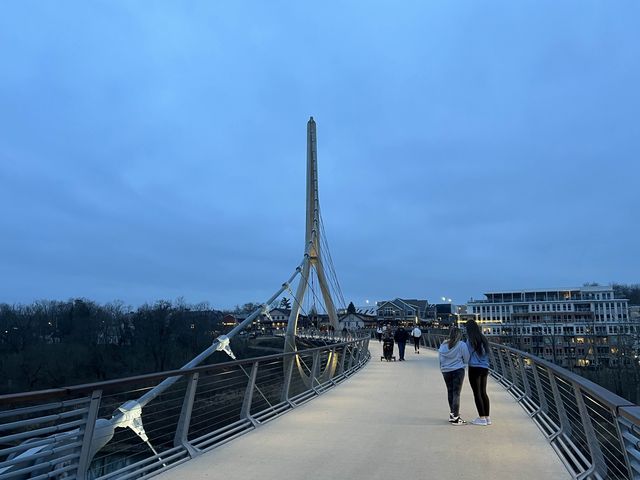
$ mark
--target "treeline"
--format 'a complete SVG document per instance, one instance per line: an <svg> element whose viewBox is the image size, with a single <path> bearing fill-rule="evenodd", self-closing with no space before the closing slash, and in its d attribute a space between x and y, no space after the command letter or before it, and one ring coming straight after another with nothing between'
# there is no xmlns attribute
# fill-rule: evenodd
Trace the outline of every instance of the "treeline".
<svg viewBox="0 0 640 480"><path fill-rule="evenodd" d="M640 404L640 368L636 361L629 366L611 367L601 367L593 370L587 369L578 369L574 371L580 375L635 404Z"/></svg>
<svg viewBox="0 0 640 480"><path fill-rule="evenodd" d="M102 305L85 299L74 299L67 301L41 301L28 305L16 305L0 304L0 394L72 385L178 368L209 346L222 331L223 312L210 309L207 304L189 305L181 301L159 301L151 305L146 303L134 311L119 301ZM225 354L216 352L211 361L227 361Z"/></svg>
<svg viewBox="0 0 640 480"><path fill-rule="evenodd" d="M616 284L612 284L616 298L624 298L628 299L631 305L640 305L640 284Z"/></svg>

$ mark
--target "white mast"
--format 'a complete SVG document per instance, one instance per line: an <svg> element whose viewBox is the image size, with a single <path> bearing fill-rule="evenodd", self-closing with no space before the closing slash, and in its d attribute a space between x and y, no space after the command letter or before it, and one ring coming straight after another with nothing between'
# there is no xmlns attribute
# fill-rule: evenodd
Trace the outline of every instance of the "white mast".
<svg viewBox="0 0 640 480"><path fill-rule="evenodd" d="M307 124L307 158L306 217L305 251L302 272L289 318L286 335L285 351L293 351L295 347L295 336L300 310L308 284L311 267L315 270L331 325L337 330L338 324L337 314L326 278L319 238L320 232L320 221L317 174L317 148L316 123L311 116Z"/></svg>

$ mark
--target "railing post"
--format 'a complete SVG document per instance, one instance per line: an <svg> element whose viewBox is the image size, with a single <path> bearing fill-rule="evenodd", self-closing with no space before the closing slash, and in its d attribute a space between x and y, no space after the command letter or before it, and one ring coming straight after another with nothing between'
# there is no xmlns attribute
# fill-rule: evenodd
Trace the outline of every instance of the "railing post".
<svg viewBox="0 0 640 480"><path fill-rule="evenodd" d="M290 388L293 370L296 359L295 353L294 355L284 356L284 378L283 389L281 399L282 402L288 402L289 398Z"/></svg>
<svg viewBox="0 0 640 480"><path fill-rule="evenodd" d="M514 355L509 351L505 350L506 355L507 353L507 357L509 365L509 369L511 376L512 384L516 385L516 374L515 369L513 363L513 359Z"/></svg>
<svg viewBox="0 0 640 480"><path fill-rule="evenodd" d="M534 363L533 367L532 365L537 396L539 401L539 406L542 411L548 414L549 410L548 406L544 392L539 375L538 369L538 365Z"/></svg>
<svg viewBox="0 0 640 480"><path fill-rule="evenodd" d="M196 372L188 376L183 403L178 422L174 439L174 447L183 446L192 458L200 454L200 452L188 443L188 434L195 396L196 391L199 378L199 373Z"/></svg>
<svg viewBox="0 0 640 480"><path fill-rule="evenodd" d="M512 390L518 388L516 380L517 376L515 367L514 363L519 357L506 349L506 352L508 356L509 368L511 373L512 381L510 389ZM516 401L520 401L525 392L520 392Z"/></svg>
<svg viewBox="0 0 640 480"><path fill-rule="evenodd" d="M505 383L509 383L509 379L506 374L506 367L504 362L504 358L502 354L501 349L499 346L498 349L497 353L500 366L501 374L501 381L504 381ZM509 389L509 385L504 385L508 387Z"/></svg>
<svg viewBox="0 0 640 480"><path fill-rule="evenodd" d="M359 357L359 361L360 367L364 362L365 357L366 359L366 355L368 352L368 350L366 346L366 341L363 339L358 342L360 353Z"/></svg>
<svg viewBox="0 0 640 480"><path fill-rule="evenodd" d="M563 404L561 395L559 391L555 377L553 372L547 370L549 381L552 391L554 399L556 409L561 424L559 434L564 433L565 435L569 435L572 429L565 409Z"/></svg>
<svg viewBox="0 0 640 480"><path fill-rule="evenodd" d="M525 357L519 355L519 365L523 381L525 391L524 393L527 398L532 401L533 399L531 385L530 385L526 370Z"/></svg>
<svg viewBox="0 0 640 480"><path fill-rule="evenodd" d="M489 350L489 355L490 365L497 376L499 374L496 370L496 364L497 364L495 356L495 349L494 347L490 345Z"/></svg>
<svg viewBox="0 0 640 480"><path fill-rule="evenodd" d="M363 340L363 349L365 357L370 358L369 347L370 340L371 339L367 338Z"/></svg>
<svg viewBox="0 0 640 480"><path fill-rule="evenodd" d="M341 356L339 368L339 373L340 375L344 375L345 369L345 365L348 349L348 344L344 344L343 350Z"/></svg>
<svg viewBox="0 0 640 480"><path fill-rule="evenodd" d="M89 457L91 450L91 444L93 437L95 425L98 417L99 407L101 402L102 390L94 390L92 393L88 412L84 429L77 470L77 478L84 479L87 477L88 470L91 459Z"/></svg>
<svg viewBox="0 0 640 480"><path fill-rule="evenodd" d="M317 349L313 354L313 358L311 374L310 378L311 382L310 383L310 387L312 390L316 390L316 383L318 383L318 375L320 359L320 353Z"/></svg>
<svg viewBox="0 0 640 480"><path fill-rule="evenodd" d="M606 462L602 451L594 428L580 388L576 385L572 383L573 390L577 405L580 415L592 461L591 468L579 478L585 478L592 473L596 473L605 478L607 477L607 471ZM618 435L618 441L622 437ZM622 444L624 447L624 440ZM613 416L615 418L615 412Z"/></svg>
<svg viewBox="0 0 640 480"><path fill-rule="evenodd" d="M349 344L349 359L348 368L347 370L350 374L353 367L354 359L354 352L355 346L354 348L353 344Z"/></svg>
<svg viewBox="0 0 640 480"><path fill-rule="evenodd" d="M255 383L257 376L258 366L258 362L253 362L251 372L249 376L249 380L246 388L240 415L240 419L249 419L255 426L255 423L250 414Z"/></svg>
<svg viewBox="0 0 640 480"><path fill-rule="evenodd" d="M356 348L356 352L355 365L358 366L361 364L363 352L361 344L361 342L357 342L353 344Z"/></svg>
<svg viewBox="0 0 640 480"><path fill-rule="evenodd" d="M432 334L426 334L425 342L425 346L428 348L433 348L433 343L434 339Z"/></svg>

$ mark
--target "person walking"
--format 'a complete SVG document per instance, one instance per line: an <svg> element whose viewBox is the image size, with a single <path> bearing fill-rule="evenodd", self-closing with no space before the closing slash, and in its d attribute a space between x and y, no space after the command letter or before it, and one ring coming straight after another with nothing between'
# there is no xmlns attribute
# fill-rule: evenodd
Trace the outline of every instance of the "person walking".
<svg viewBox="0 0 640 480"><path fill-rule="evenodd" d="M382 340L382 338L384 331L383 329L379 324L376 331L377 340L378 338L379 344Z"/></svg>
<svg viewBox="0 0 640 480"><path fill-rule="evenodd" d="M383 358L388 361L394 360L395 362L395 358L393 355L394 340L389 330L384 333L384 337L382 342L383 348Z"/></svg>
<svg viewBox="0 0 640 480"><path fill-rule="evenodd" d="M490 401L486 391L487 382L489 370L489 361L488 357L489 345L487 338L483 335L477 323L471 319L465 323L467 338L466 344L470 355L469 364L469 382L472 389L475 403L478 413L478 417L470 423L474 425L486 426L492 424L490 416Z"/></svg>
<svg viewBox="0 0 640 480"><path fill-rule="evenodd" d="M420 340L422 336L422 332L420 328L416 325L412 331L411 336L413 340L414 346L414 353L415 353L419 354L420 342Z"/></svg>
<svg viewBox="0 0 640 480"><path fill-rule="evenodd" d="M404 354L405 356L405 351L406 343L409 338L408 332L401 326L399 326L394 335L394 339L398 346L399 356L399 361L405 361Z"/></svg>
<svg viewBox="0 0 640 480"><path fill-rule="evenodd" d="M456 327L452 327L449 335L449 339L443 342L439 348L439 361L442 374L447 387L448 401L450 410L449 419L450 424L457 426L467 424L460 416L460 395L465 375L465 365L468 363L470 355L466 344L461 341L462 337L462 331Z"/></svg>

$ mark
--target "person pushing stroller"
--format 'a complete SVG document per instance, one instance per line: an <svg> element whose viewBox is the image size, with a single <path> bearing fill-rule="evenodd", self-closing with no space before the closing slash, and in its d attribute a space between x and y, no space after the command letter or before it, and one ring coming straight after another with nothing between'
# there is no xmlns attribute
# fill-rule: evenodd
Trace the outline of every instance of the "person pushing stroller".
<svg viewBox="0 0 640 480"><path fill-rule="evenodd" d="M393 354L394 344L394 340L390 330L387 330L384 335L383 342L382 341L383 347L383 356L381 357L381 361L383 358L387 361L396 360Z"/></svg>

